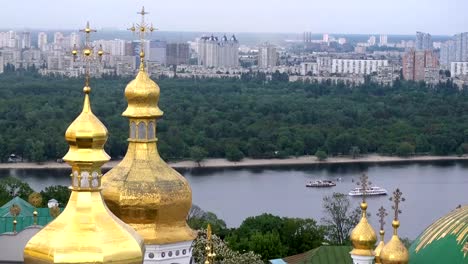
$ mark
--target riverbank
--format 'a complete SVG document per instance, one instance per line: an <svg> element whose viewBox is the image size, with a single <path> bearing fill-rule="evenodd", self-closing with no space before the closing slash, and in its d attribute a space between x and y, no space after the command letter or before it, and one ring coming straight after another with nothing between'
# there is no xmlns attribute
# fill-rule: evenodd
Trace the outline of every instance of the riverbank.
<svg viewBox="0 0 468 264"><path fill-rule="evenodd" d="M304 156L295 158L279 159L244 159L238 162L233 162L223 159L207 159L201 162L199 166L196 162L190 161L171 162L169 165L174 168L187 169L202 167L200 168L231 168L254 167L259 167L297 165L330 164L363 163L402 163L440 161L447 161L468 160L468 156L461 157L455 156L414 156L406 158L391 156L367 155L354 159L347 157L331 157L324 161L318 161L315 156ZM69 168L69 165L65 163L49 162L42 163L0 163L0 169L52 169ZM108 169L114 167L121 161L118 160L107 162L102 168Z"/></svg>

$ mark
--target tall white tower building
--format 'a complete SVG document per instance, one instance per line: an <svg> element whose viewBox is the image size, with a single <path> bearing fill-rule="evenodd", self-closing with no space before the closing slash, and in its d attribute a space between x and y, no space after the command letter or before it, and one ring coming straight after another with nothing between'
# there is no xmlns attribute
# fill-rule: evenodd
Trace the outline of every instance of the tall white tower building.
<svg viewBox="0 0 468 264"><path fill-rule="evenodd" d="M198 64L208 67L239 67L239 43L234 34L231 38L224 36L220 39L214 36L208 37L202 37L197 41L198 45Z"/></svg>
<svg viewBox="0 0 468 264"><path fill-rule="evenodd" d="M277 52L276 47L270 44L266 43L259 48L258 60L258 64L259 68L261 68L265 69L271 67L276 66L278 61L278 56Z"/></svg>
<svg viewBox="0 0 468 264"><path fill-rule="evenodd" d="M44 32L39 32L38 35L38 42L37 47L42 51L44 51L45 50L48 43L48 38L46 33Z"/></svg>

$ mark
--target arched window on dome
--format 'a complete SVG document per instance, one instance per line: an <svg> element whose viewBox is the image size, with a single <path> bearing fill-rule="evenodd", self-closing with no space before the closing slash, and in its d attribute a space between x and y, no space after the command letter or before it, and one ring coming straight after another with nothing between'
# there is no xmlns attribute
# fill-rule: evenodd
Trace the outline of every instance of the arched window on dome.
<svg viewBox="0 0 468 264"><path fill-rule="evenodd" d="M135 122L131 122L130 125L130 137L131 139L135 139L136 137L136 124Z"/></svg>
<svg viewBox="0 0 468 264"><path fill-rule="evenodd" d="M146 138L150 139L154 139L155 137L155 131L154 122L150 121L152 122L149 122L148 127L148 135L147 133L148 137Z"/></svg>
<svg viewBox="0 0 468 264"><path fill-rule="evenodd" d="M140 122L138 125L138 139L146 139L146 126L144 122Z"/></svg>

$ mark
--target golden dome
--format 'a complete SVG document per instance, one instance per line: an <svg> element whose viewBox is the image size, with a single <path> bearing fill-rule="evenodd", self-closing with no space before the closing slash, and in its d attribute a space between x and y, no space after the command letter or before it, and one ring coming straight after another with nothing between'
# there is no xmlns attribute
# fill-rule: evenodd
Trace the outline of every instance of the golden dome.
<svg viewBox="0 0 468 264"><path fill-rule="evenodd" d="M367 203L363 202L360 204L362 211L362 217L360 221L354 229L352 230L350 238L353 245L353 249L350 253L354 255L363 256L371 256L375 255L373 250L377 239L376 234L374 230L368 221L366 212L367 208Z"/></svg>
<svg viewBox="0 0 468 264"><path fill-rule="evenodd" d="M385 244L380 253L381 264L407 264L409 261L409 255L408 251L405 246L399 238L397 232L397 230L400 224L398 220L395 220L391 223L394 229L394 233L390 241Z"/></svg>
<svg viewBox="0 0 468 264"><path fill-rule="evenodd" d="M71 196L65 209L58 217L33 236L24 249L24 263L38 264L51 263L142 263L143 259L144 246L143 241L133 229L122 222L108 210L104 202L101 192L101 166L110 159L103 148L107 138L107 129L94 115L91 110L89 98L90 87L85 87L85 97L83 111L66 131L66 138L70 146L69 151L63 159L72 166L72 175Z"/></svg>
<svg viewBox="0 0 468 264"><path fill-rule="evenodd" d="M63 159L73 161L98 161L107 162L110 158L104 150L103 147L107 140L108 136L108 132L106 128L98 118L92 113L89 97L90 87L84 87L85 96L83 108L81 113L72 123L68 128L65 134L65 137L70 147L68 152Z"/></svg>
<svg viewBox="0 0 468 264"><path fill-rule="evenodd" d="M128 102L128 106L122 115L126 117L141 118L157 118L162 116L163 112L159 109L158 104L160 93L160 88L154 81L150 79L143 66L142 66L135 79L130 82L127 86L125 90L125 96Z"/></svg>
<svg viewBox="0 0 468 264"><path fill-rule="evenodd" d="M384 230L380 230L380 241L374 251L375 255L375 262L376 264L380 264L382 263L380 257L381 251L382 249L385 245L384 240L384 236L385 232Z"/></svg>
<svg viewBox="0 0 468 264"><path fill-rule="evenodd" d="M130 118L130 133L128 149L124 158L117 166L105 174L103 181L103 192L104 198L110 210L117 216L136 230L144 239L146 244L155 244L160 245L193 240L197 234L186 224L186 219L192 204L192 194L191 189L186 179L162 160L157 149L156 126L156 119L162 116L162 112L157 105L159 97L159 86L149 78L142 66L135 80L129 83L125 92L128 102L128 106L123 115Z"/></svg>

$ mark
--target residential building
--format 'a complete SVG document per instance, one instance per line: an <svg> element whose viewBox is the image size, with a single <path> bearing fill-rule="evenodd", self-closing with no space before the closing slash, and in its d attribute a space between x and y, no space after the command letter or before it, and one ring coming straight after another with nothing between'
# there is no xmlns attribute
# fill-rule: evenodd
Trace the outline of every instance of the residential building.
<svg viewBox="0 0 468 264"><path fill-rule="evenodd" d="M387 46L388 44L388 36L386 35L380 35L380 39L379 44L381 46Z"/></svg>
<svg viewBox="0 0 468 264"><path fill-rule="evenodd" d="M167 43L166 54L166 64L169 65L174 65L189 64L190 54L190 47L188 43L169 43L168 45Z"/></svg>
<svg viewBox="0 0 468 264"><path fill-rule="evenodd" d="M330 42L329 41L329 34L326 33L324 34L323 35L322 41L326 43Z"/></svg>
<svg viewBox="0 0 468 264"><path fill-rule="evenodd" d="M468 76L468 62L452 62L451 65L451 77L458 77L462 75L467 76Z"/></svg>
<svg viewBox="0 0 468 264"><path fill-rule="evenodd" d="M332 59L332 69L331 73L342 74L350 74L365 75L369 75L377 72L379 67L388 66L388 60L373 60L361 59L363 60L355 59Z"/></svg>
<svg viewBox="0 0 468 264"><path fill-rule="evenodd" d="M445 69L449 69L451 64L451 62L455 62L456 60L456 45L455 41L451 40L449 40L442 44L440 50L440 62L441 66Z"/></svg>
<svg viewBox="0 0 468 264"><path fill-rule="evenodd" d="M347 42L346 38L339 38L338 41L339 44L342 45L347 43Z"/></svg>
<svg viewBox="0 0 468 264"><path fill-rule="evenodd" d="M76 46L77 47L81 46L81 40L80 35L75 32L74 32L70 34L70 47L72 48Z"/></svg>
<svg viewBox="0 0 468 264"><path fill-rule="evenodd" d="M420 51L431 50L433 49L433 44L432 37L429 33L417 32L416 35L416 51Z"/></svg>
<svg viewBox="0 0 468 264"><path fill-rule="evenodd" d="M48 43L48 37L46 33L44 32L39 32L38 35L38 41L37 46L41 51L45 51L46 47Z"/></svg>
<svg viewBox="0 0 468 264"><path fill-rule="evenodd" d="M371 36L368 40L368 44L369 46L373 46L376 45L376 36Z"/></svg>
<svg viewBox="0 0 468 264"><path fill-rule="evenodd" d="M31 33L29 32L22 32L21 39L21 48L23 49L27 49L31 48Z"/></svg>
<svg viewBox="0 0 468 264"><path fill-rule="evenodd" d="M258 64L259 68L263 68L263 69L271 67L276 66L278 61L278 54L277 52L276 47L268 43L266 43L261 46L260 45L258 56Z"/></svg>
<svg viewBox="0 0 468 264"><path fill-rule="evenodd" d="M61 32L55 32L54 35L54 42L52 42L56 45L57 45L61 46L63 43L62 44L64 36Z"/></svg>
<svg viewBox="0 0 468 264"><path fill-rule="evenodd" d="M151 40L151 41L146 42L147 48L146 47L148 61L151 62L163 65L167 64L166 63L166 51L167 45L166 41L155 40Z"/></svg>
<svg viewBox="0 0 468 264"><path fill-rule="evenodd" d="M234 35L229 39L225 36L220 39L212 35L211 37L203 37L198 40L198 64L208 67L239 67L239 43L237 39Z"/></svg>
<svg viewBox="0 0 468 264"><path fill-rule="evenodd" d="M435 70L438 74L439 66L438 60L436 55L433 51L429 50L423 51L419 51L411 50L404 55L403 60L403 76L405 80L422 81L422 80L429 81L436 81L431 78L437 77L433 75Z"/></svg>
<svg viewBox="0 0 468 264"><path fill-rule="evenodd" d="M4 63L3 56L0 56L0 73L1 75L4 71Z"/></svg>
<svg viewBox="0 0 468 264"><path fill-rule="evenodd" d="M311 75L317 75L319 74L318 65L316 62L304 62L299 66L301 66L300 73L302 76Z"/></svg>
<svg viewBox="0 0 468 264"><path fill-rule="evenodd" d="M464 33L457 34L452 38L455 43L455 61L465 62L468 61L468 31Z"/></svg>

